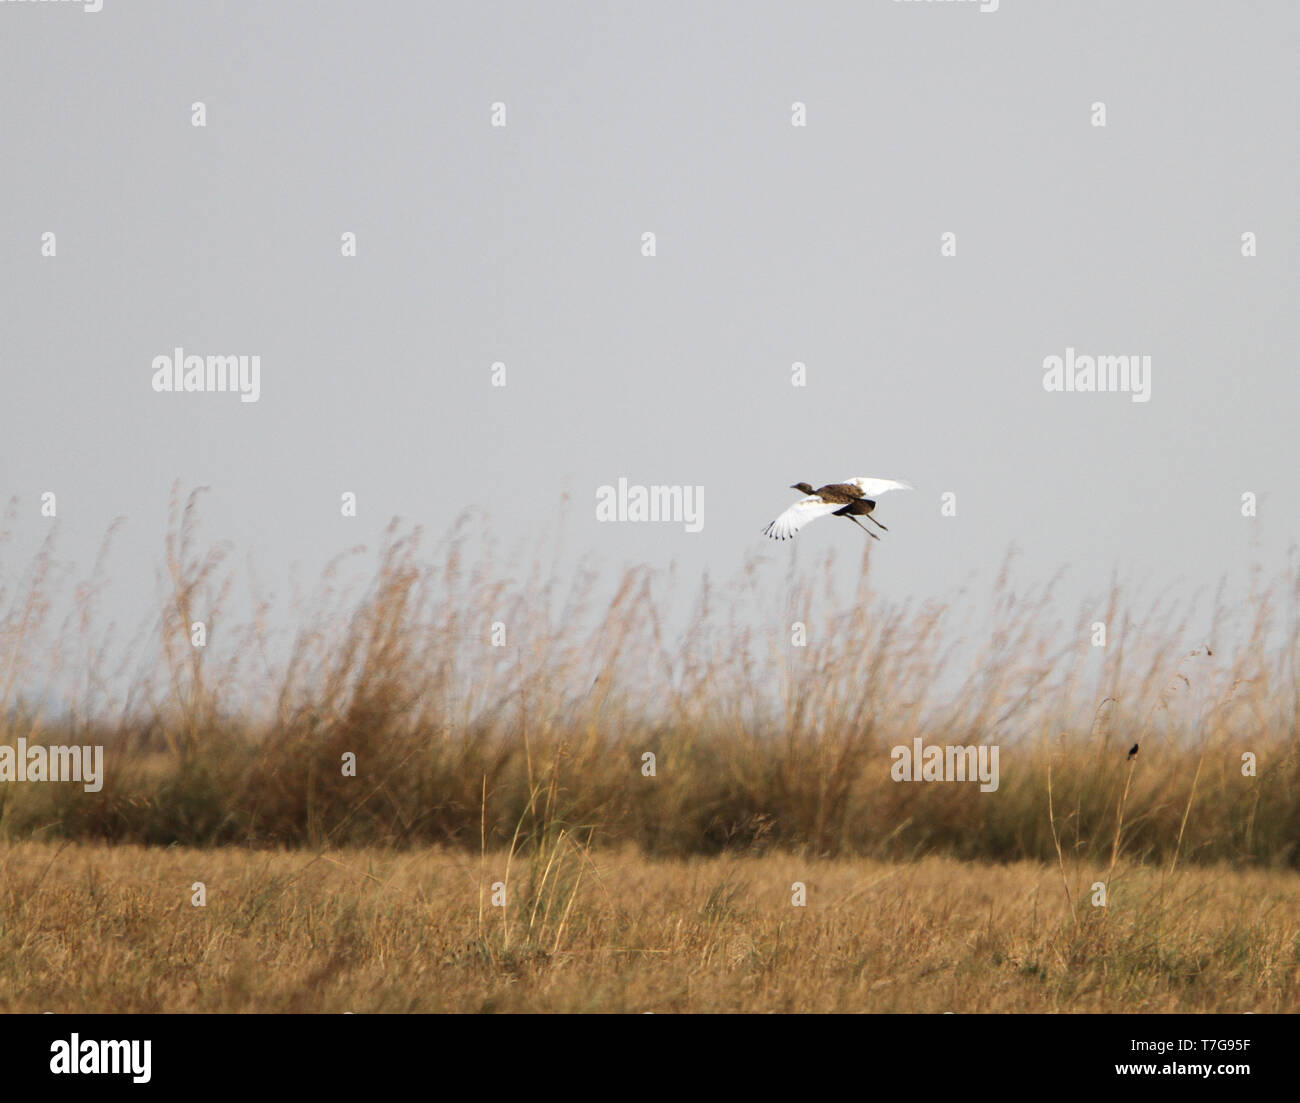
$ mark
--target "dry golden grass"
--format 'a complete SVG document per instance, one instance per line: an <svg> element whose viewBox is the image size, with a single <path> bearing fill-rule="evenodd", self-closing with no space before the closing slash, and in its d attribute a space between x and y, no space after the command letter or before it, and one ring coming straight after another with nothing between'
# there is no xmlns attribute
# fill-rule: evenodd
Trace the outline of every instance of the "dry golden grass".
<svg viewBox="0 0 1300 1103"><path fill-rule="evenodd" d="M490 906L490 883L506 879L507 852L471 855L461 851L340 851L321 854L41 843L14 843L0 853L0 1011L451 1011L1292 1012L1300 1010L1300 875L1199 867L1174 873L1119 864L1108 917L1083 901L1080 925L1073 925L1055 868L1039 864L987 865L940 858L892 864L869 860L809 860L780 855L652 861L628 849L591 853L561 840L552 848L511 858L506 909ZM190 905L193 881L206 882L207 906ZM790 905L795 880L807 885L807 907Z"/></svg>
<svg viewBox="0 0 1300 1103"><path fill-rule="evenodd" d="M1300 869L1300 569L1253 594L1248 608L1137 604L1118 592L1063 625L1048 612L1048 591L1017 588L1008 565L991 596L991 625L975 625L969 669L955 666L964 594L948 608L897 601L872 591L866 557L856 596L816 593L823 570L793 572L776 594L747 575L725 593L704 584L680 633L664 625L664 579L629 570L598 604L597 572L563 580L482 559L467 567L458 527L432 562L421 554L418 534L391 529L369 586L353 593L330 571L290 621L294 633L277 649L263 607L242 627L223 612L234 584L220 549L202 551L194 495L176 507L164 550L166 588L155 627L135 642L127 691L105 656L113 626L99 626L100 567L77 588L67 618L56 616L50 547L25 571L0 572L0 743L104 744L107 780L98 794L74 784L0 785L0 839L67 837L148 844L349 847L504 846L592 828L595 846L633 844L654 857L783 851L910 860L923 855L1096 864L1114 857L1177 865L1214 863ZM998 744L1002 785L986 795L966 785L901 785L890 780L891 747L925 744ZM23 688L50 684L54 673L76 688L57 715L23 697ZM1089 623L1099 616L1110 626L1107 648L1091 647ZM208 647L190 646L194 622L208 626ZM807 624L808 646L792 647L790 625ZM657 754L657 777L641 777L643 752ZM492 623L505 625L507 645L493 646ZM1131 770L1124 753L1137 740L1143 751ZM342 773L344 753L356 755L357 776ZM1242 772L1244 753L1257 757L1255 773Z"/></svg>
<svg viewBox="0 0 1300 1103"><path fill-rule="evenodd" d="M195 497L175 503L159 618L126 652L127 674L108 663L112 633L96 616L104 557L60 618L51 541L26 571L0 570L0 744L103 744L106 776L100 793L69 782L0 784L0 1010L1296 1011L1300 932L1300 566L1234 612L1218 599L1210 616L1160 602L1138 607L1117 591L1067 625L1049 614L1049 587L1023 592L1004 570L964 667L956 666L961 626L950 607L902 603L872 591L866 550L854 598L814 592L827 571L793 571L777 594L748 574L726 593L703 585L685 629L669 631L662 578L632 569L603 592L596 572L569 582L463 558L459 527L434 562L420 555L418 535L391 528L371 584L357 595L328 570L278 647L262 603L244 627L228 623L224 551L199 548ZM890 749L922 742L999 747L1000 788L893 782ZM1106 649L1091 648L1089 624L1100 617L1110 626ZM74 686L52 715L39 688ZM508 882L508 907L492 906L490 885ZM192 882L207 884L207 907L190 906ZM807 884L807 908L790 906L794 881ZM793 623L807 625L808 647L792 646ZM208 647L191 646L193 624L209 629ZM1092 906L1095 883L1108 886L1109 906ZM506 625L507 646L493 646L493 622ZM640 771L645 751L658 757L654 777Z"/></svg>

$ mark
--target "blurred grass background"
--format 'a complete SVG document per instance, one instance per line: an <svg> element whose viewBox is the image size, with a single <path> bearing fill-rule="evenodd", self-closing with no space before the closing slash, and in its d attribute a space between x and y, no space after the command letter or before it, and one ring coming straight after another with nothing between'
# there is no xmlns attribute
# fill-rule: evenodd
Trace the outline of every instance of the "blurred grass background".
<svg viewBox="0 0 1300 1103"><path fill-rule="evenodd" d="M685 633L668 630L652 573L633 568L603 593L595 571L564 584L532 565L525 576L481 562L466 568L455 532L436 562L421 558L418 534L391 525L371 584L357 597L341 594L327 571L282 662L271 660L261 611L239 627L222 617L233 583L224 548L199 546L196 493L175 502L164 554L169 591L155 628L131 654L138 674L125 694L112 692L105 633L93 616L100 575L78 585L67 617L55 618L50 545L22 572L0 573L0 743L103 744L107 779L97 794L75 783L0 784L0 837L11 840L59 838L205 847L447 846L472 850L544 842L562 830L592 846L632 844L650 857L778 850L806 855L1100 862L1111 858L1118 826L1124 858L1163 863L1229 862L1300 869L1300 762L1297 747L1300 570L1256 591L1244 641L1216 647L1217 608L1203 646L1187 649L1177 607L1155 603L1141 621L1118 589L1109 596L1108 644L1099 660L1089 643L1091 615L1065 626L1048 615L1050 587L1018 593L1008 563L992 594L993 627L960 673L948 607L897 602L870 590L867 550L857 600L817 614L818 572L790 579L784 612L762 633L736 611L759 601L745 581L723 594L703 584ZM919 737L927 744L998 744L1001 787L892 782L890 749ZM35 668L50 658L82 688L58 709L32 692ZM204 622L210 646L191 646L191 625ZM808 646L791 645L794 622L807 625ZM1256 776L1242 776L1243 752L1257 756ZM642 776L644 752L656 755L656 776ZM356 755L357 777L343 776L344 753ZM493 646L493 622L504 625L506 646ZM1130 778L1126 751L1142 744Z"/></svg>

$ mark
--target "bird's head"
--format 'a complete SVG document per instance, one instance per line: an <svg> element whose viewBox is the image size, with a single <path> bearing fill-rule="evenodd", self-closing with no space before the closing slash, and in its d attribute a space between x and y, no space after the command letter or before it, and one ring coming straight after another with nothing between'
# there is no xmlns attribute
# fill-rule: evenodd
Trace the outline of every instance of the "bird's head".
<svg viewBox="0 0 1300 1103"><path fill-rule="evenodd" d="M803 482L792 484L791 488L799 491L807 495L812 495L814 491L810 484Z"/></svg>

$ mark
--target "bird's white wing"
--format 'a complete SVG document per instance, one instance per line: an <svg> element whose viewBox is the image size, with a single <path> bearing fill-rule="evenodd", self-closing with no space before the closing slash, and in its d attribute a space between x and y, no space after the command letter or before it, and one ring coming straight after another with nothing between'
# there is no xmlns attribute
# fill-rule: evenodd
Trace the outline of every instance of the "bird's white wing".
<svg viewBox="0 0 1300 1103"><path fill-rule="evenodd" d="M804 525L841 507L843 503L827 503L814 495L798 501L767 526L764 530L764 534L774 539L784 540L793 537Z"/></svg>
<svg viewBox="0 0 1300 1103"><path fill-rule="evenodd" d="M855 477L846 481L858 487L866 498L874 499L889 491L899 489L914 489L910 484L901 481L864 477Z"/></svg>

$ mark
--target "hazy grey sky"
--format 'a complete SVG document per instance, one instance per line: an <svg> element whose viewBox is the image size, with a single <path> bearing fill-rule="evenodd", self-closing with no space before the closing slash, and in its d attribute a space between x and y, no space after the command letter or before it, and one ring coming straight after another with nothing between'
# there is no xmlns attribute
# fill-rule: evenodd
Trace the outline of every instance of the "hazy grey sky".
<svg viewBox="0 0 1300 1103"><path fill-rule="evenodd" d="M566 550L613 566L641 561L726 580L758 553L765 585L782 588L790 555L812 569L832 546L851 577L865 536L840 520L819 522L785 545L765 541L761 528L795 498L787 485L866 475L908 479L919 489L883 498L877 514L891 530L873 551L877 586L924 599L993 573L1014 540L1027 575L1068 567L1064 596L1103 589L1112 572L1185 591L1281 562L1300 531L1296 374L1300 8L1292 3L1004 0L993 13L970 3L190 3L107 0L96 14L72 4L0 2L0 144L5 166L0 221L0 497L20 499L15 547L29 550L57 522L62 555L88 564L113 517L127 517L112 565L114 613L150 607L170 484L209 485L204 530L252 556L279 592L294 562L310 574L345 546L373 542L395 514L440 535L466 507L484 512L505 548L565 525ZM704 487L704 526L597 523L595 488L618 481ZM259 355L261 395L155 393L152 360L179 346L189 353ZM1078 354L1150 356L1150 397L1044 391L1044 358ZM57 493L58 522L40 518L43 491ZM340 517L341 492L358 494L358 517ZM1259 516L1240 516L1245 491L1258 494ZM790 385L794 361L807 364L807 387ZM342 233L357 234L357 257L341 256ZM941 256L942 233L956 233L957 256ZM41 256L43 233L56 233L57 257ZM956 494L957 516L941 516L943 493ZM1257 257L1241 255L1245 232L1257 234ZM495 361L506 363L506 387L491 386Z"/></svg>

